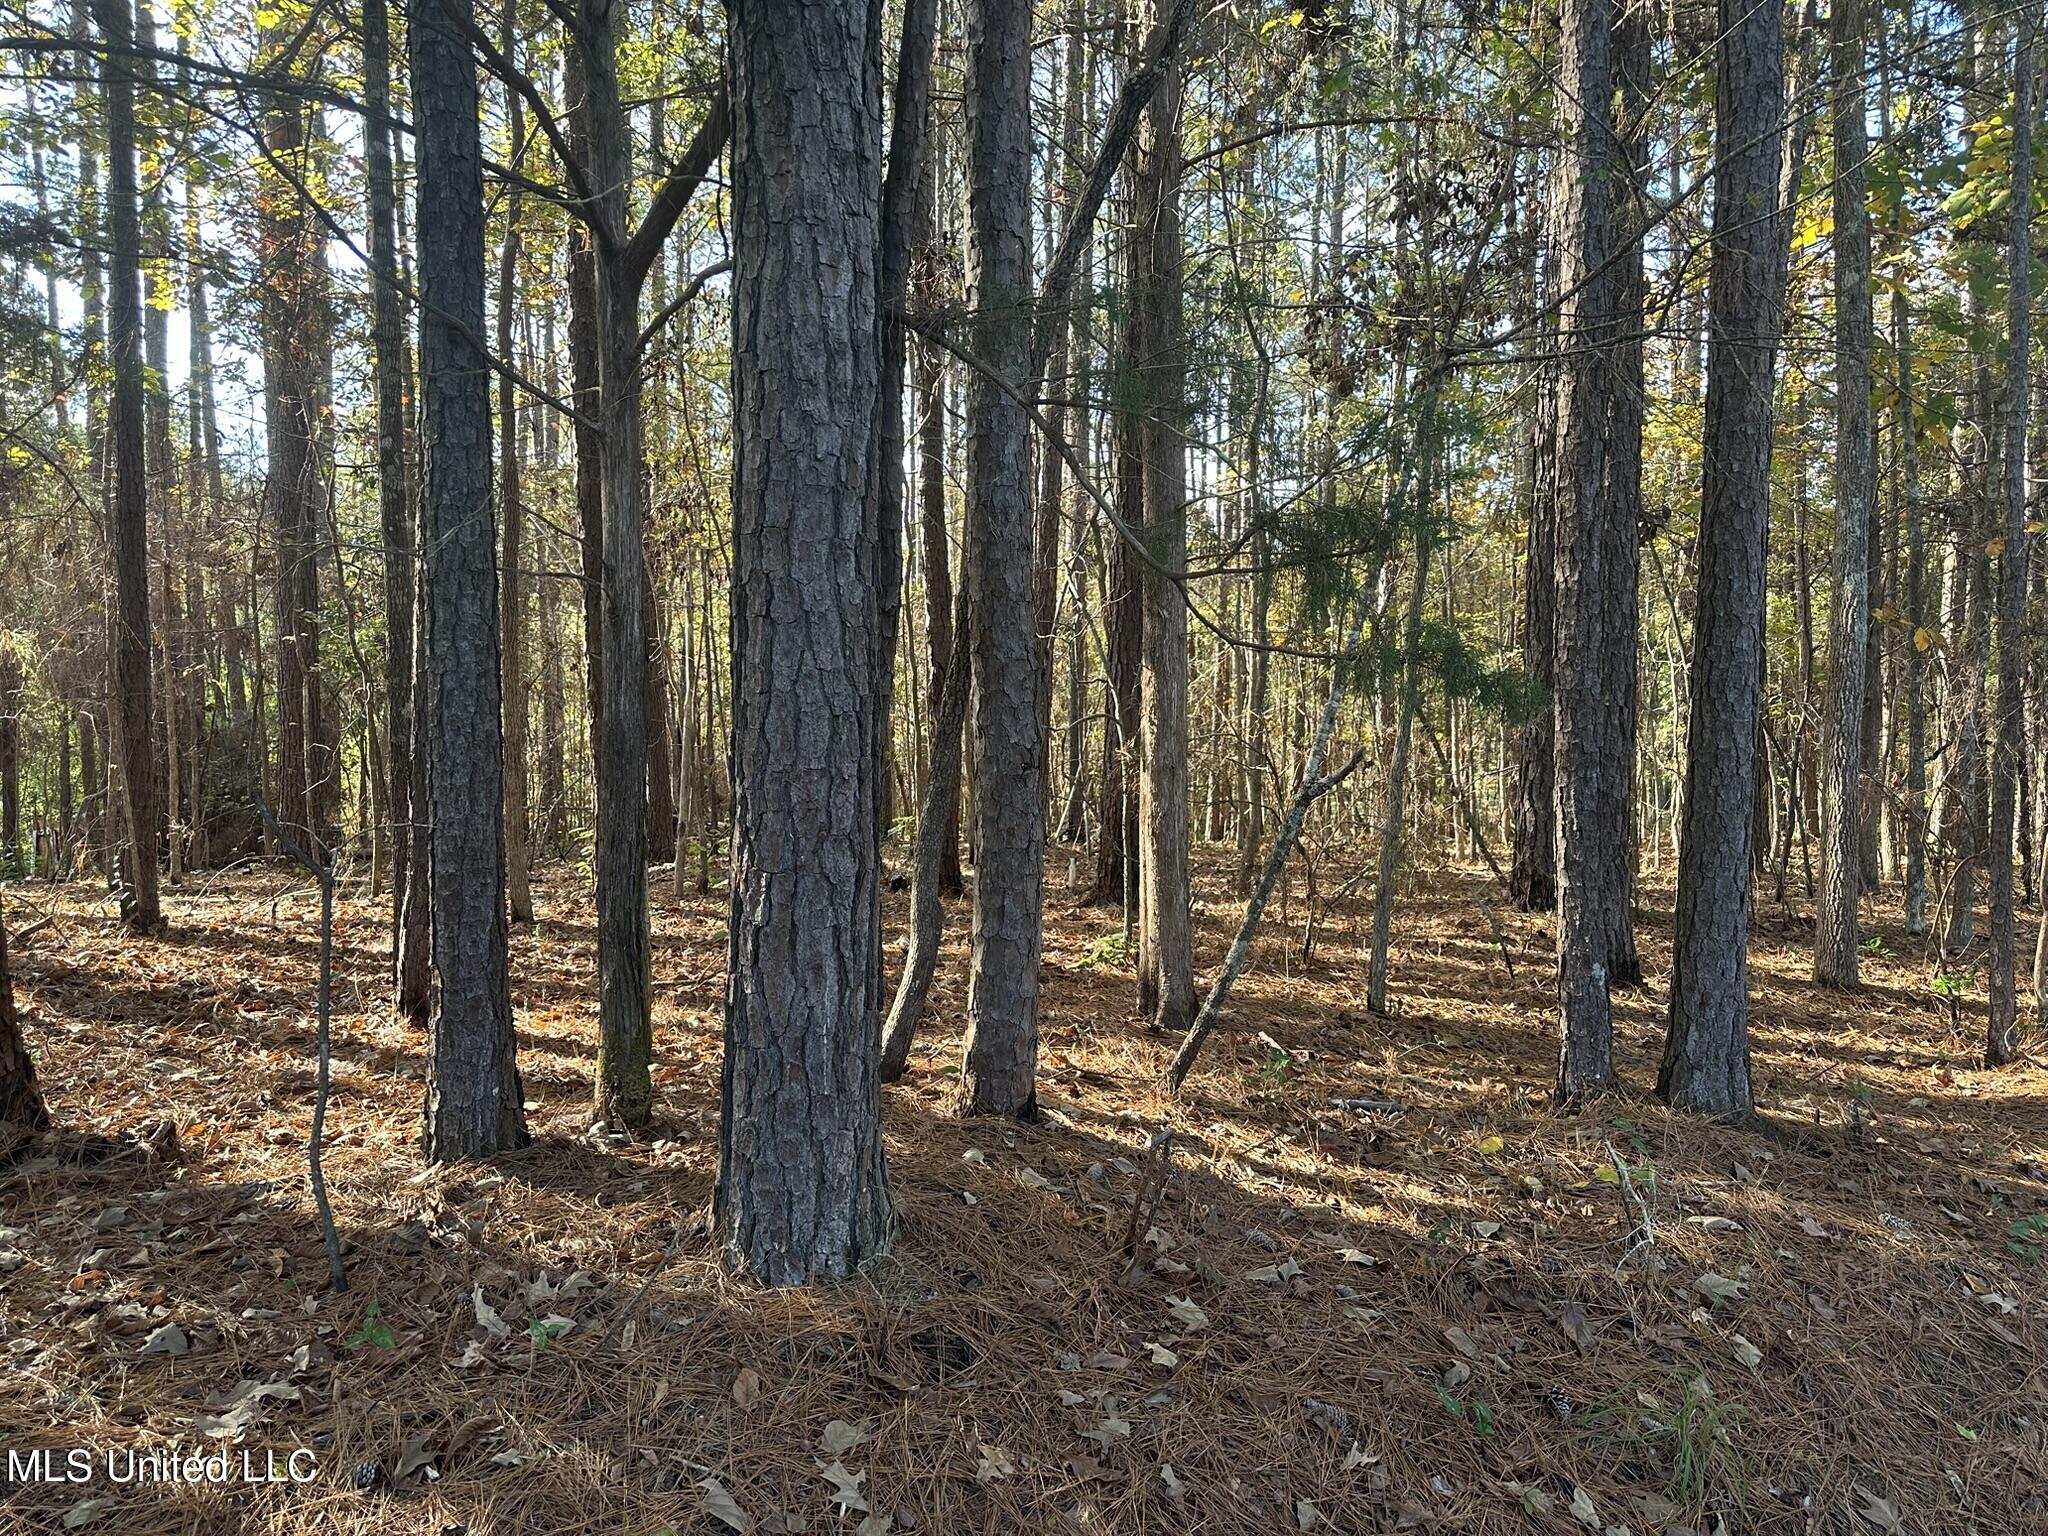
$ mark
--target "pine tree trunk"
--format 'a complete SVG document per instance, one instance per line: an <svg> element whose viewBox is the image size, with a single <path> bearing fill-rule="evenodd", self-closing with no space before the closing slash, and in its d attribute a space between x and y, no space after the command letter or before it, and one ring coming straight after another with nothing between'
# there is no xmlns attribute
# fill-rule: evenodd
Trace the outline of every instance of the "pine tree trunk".
<svg viewBox="0 0 2048 1536"><path fill-rule="evenodd" d="M2004 470L2004 513L1999 556L2000 579L1997 618L1998 673L1988 848L1991 942L1986 1065L2013 1063L2019 1056L2018 969L2013 853L2025 754L2022 686L2025 671L2023 627L2028 589L2029 545L2027 494L2030 337L2034 19L2024 6L2015 15L2013 139L2008 274L2009 301Z"/></svg>
<svg viewBox="0 0 2048 1536"><path fill-rule="evenodd" d="M1172 574L1186 570L1188 500L1185 439L1186 344L1182 334L1182 265L1178 71L1170 63L1142 118L1131 158L1131 273L1126 301L1137 342L1132 348L1141 458L1143 534L1154 564L1140 563L1139 860L1137 1007L1159 1031L1179 1034L1194 1018L1189 862L1189 699L1187 609L1184 593Z"/></svg>
<svg viewBox="0 0 2048 1536"><path fill-rule="evenodd" d="M498 375L498 444L502 538L501 579L506 882L511 922L528 924L533 920L528 833L527 744L529 716L525 675L525 538L517 392L509 372ZM521 241L519 189L512 187L505 192L505 229L499 257L496 342L500 360L509 366L515 361L515 318L520 280ZM524 107L518 91L505 91L508 142L516 146L525 142ZM516 0L505 0L501 52L516 67L519 36Z"/></svg>
<svg viewBox="0 0 2048 1536"><path fill-rule="evenodd" d="M1784 144L1785 86L1781 8L1720 0L1717 50L1713 241L1710 261L1708 374L1702 461L1702 500L1692 637L1691 704L1682 806L1669 1029L1658 1084L1659 1095L1676 1107L1719 1117L1747 1117L1753 1110L1747 1005L1747 965L1765 633L1766 570L1777 324L1782 302L1774 218Z"/></svg>
<svg viewBox="0 0 2048 1536"><path fill-rule="evenodd" d="M968 0L965 98L968 151L967 301L976 356L996 377L977 371L969 382L967 412L968 579L971 589L974 694L971 741L976 878L967 1032L959 1105L964 1113L1027 1117L1035 1114L1044 816L1033 581L1030 422L1022 399L1031 386L1031 242L1030 7L1026 0Z"/></svg>
<svg viewBox="0 0 2048 1536"><path fill-rule="evenodd" d="M879 11L853 0L807 0L799 16L763 0L736 0L730 11L730 83L736 103L732 134L733 298L732 849L730 942L716 1227L725 1264L776 1286L847 1277L885 1249L893 1221L879 1122L879 788L874 740L881 644L877 538L868 494L880 379L877 246L882 186ZM811 552L829 546L845 554L827 562Z"/></svg>
<svg viewBox="0 0 2048 1536"><path fill-rule="evenodd" d="M134 83L126 56L135 43L127 0L92 0L95 18L110 55L105 63L102 92L107 132L107 225L110 233L108 320L109 357L114 378L107 424L112 472L109 524L115 598L111 622L116 756L124 792L127 851L121 906L123 926L135 934L152 934L162 926L158 889L157 804L150 653L149 573L139 192L137 184Z"/></svg>
<svg viewBox="0 0 2048 1536"><path fill-rule="evenodd" d="M424 1151L430 1162L462 1161L522 1145L527 1139L509 988L505 885L501 667L491 453L491 405L485 356L484 210L476 74L469 42L460 30L471 0L448 0L444 8L417 11L408 34L412 99L419 146L417 223L423 454L422 546L425 552L426 671L432 700L425 714L435 991L428 1064Z"/></svg>
<svg viewBox="0 0 2048 1536"><path fill-rule="evenodd" d="M594 863L598 920L600 1038L593 1087L593 1119L617 1128L639 1128L652 1115L651 967L647 883L649 798L647 593L642 495L641 399L637 283L627 276L622 258L628 223L626 192L632 174L630 126L621 103L617 73L618 7L610 0L585 0L576 32L583 76L588 173L596 189L595 215L600 227L594 258L597 370L601 418L601 727L596 761L597 819Z"/></svg>
<svg viewBox="0 0 2048 1536"><path fill-rule="evenodd" d="M1606 646L1611 634L1607 611L1619 598L1611 523L1618 511L1612 468L1615 391L1621 368L1617 334L1626 297L1620 279L1617 202L1627 170L1617 164L1612 0L1567 0L1561 25L1562 139L1552 205L1558 217L1556 290L1560 301L1557 417L1554 647L1559 989L1562 1019L1560 1065L1554 1094L1561 1106L1574 1107L1613 1084L1608 921L1613 905L1612 796L1601 783L1615 736L1626 729L1620 701L1611 694Z"/></svg>
<svg viewBox="0 0 2048 1536"><path fill-rule="evenodd" d="M1836 0L1832 17L1836 338L1836 551L1823 736L1819 895L1816 910L1814 979L1820 985L1853 990L1858 984L1858 900L1860 893L1861 735L1869 614L1869 526L1875 491L1871 412L1872 307L1869 294L1870 244L1866 189L1865 26L1861 0Z"/></svg>
<svg viewBox="0 0 2048 1536"><path fill-rule="evenodd" d="M1644 170L1649 156L1646 114L1651 98L1648 0L1615 0L1612 39L1617 141L1610 209L1614 220L1615 339L1608 406L1613 416L1607 450L1609 504L1603 522L1606 599L1600 612L1607 630L1600 644L1607 700L1614 713L1613 727L1600 733L1599 789L1602 801L1602 849L1608 866L1600 886L1609 985L1634 987L1644 979L1632 921L1636 857L1635 796L1639 653L1640 530L1643 518L1642 453L1645 399L1642 338L1645 310L1643 247Z"/></svg>
<svg viewBox="0 0 2048 1536"><path fill-rule="evenodd" d="M49 1121L31 1055L22 1036L11 984L5 910L0 908L0 1130L16 1133L35 1133L47 1128ZM0 1154L7 1149L0 1144Z"/></svg>

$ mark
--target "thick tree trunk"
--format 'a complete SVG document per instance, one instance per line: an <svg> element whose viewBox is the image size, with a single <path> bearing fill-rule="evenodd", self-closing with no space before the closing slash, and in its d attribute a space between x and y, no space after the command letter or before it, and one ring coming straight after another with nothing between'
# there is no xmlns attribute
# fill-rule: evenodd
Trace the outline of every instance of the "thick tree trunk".
<svg viewBox="0 0 2048 1536"><path fill-rule="evenodd" d="M115 597L111 620L116 755L124 791L128 844L121 907L123 925L134 934L151 934L163 925L158 894L157 789L150 658L148 520L141 285L141 241L136 156L134 84L126 54L135 44L127 0L92 0L96 22L109 51L102 90L107 132L107 223L110 234L108 340L114 380L107 426L113 474L108 525Z"/></svg>
<svg viewBox="0 0 2048 1536"><path fill-rule="evenodd" d="M8 1140L21 1133L34 1133L47 1128L49 1121L31 1055L22 1036L12 989L4 909L0 909L0 1132L8 1133Z"/></svg>
<svg viewBox="0 0 2048 1536"><path fill-rule="evenodd" d="M1702 461L1703 483L1692 642L1691 705L1683 795L1669 1027L1657 1092L1675 1107L1720 1117L1747 1117L1753 1109L1747 1006L1747 963L1765 631L1765 592L1777 324L1782 301L1774 218L1784 141L1784 51L1781 8L1720 0L1717 52L1713 240L1709 280L1710 338Z"/></svg>
<svg viewBox="0 0 2048 1536"><path fill-rule="evenodd" d="M734 468L732 613L733 809L730 942L716 1227L725 1264L776 1285L845 1278L885 1249L893 1221L879 1122L879 840L874 720L881 648L877 537L868 494L880 372L877 249L882 184L879 11L853 0L808 0L798 14L766 0L737 0L730 12L730 77L736 112L732 135Z"/></svg>
<svg viewBox="0 0 2048 1536"><path fill-rule="evenodd" d="M967 1032L959 1103L963 1114L1035 1115L1044 816L1034 613L1029 418L1021 399L1031 383L1030 10L1024 0L968 0L965 98L968 147L967 303L976 353L988 373L973 373L967 403L967 578L973 594L971 635L974 687L971 749L976 873Z"/></svg>
<svg viewBox="0 0 2048 1536"><path fill-rule="evenodd" d="M1875 496L1874 446L1871 433L1872 304L1869 293L1870 241L1866 188L1865 25L1861 0L1836 0L1832 16L1836 338L1836 562L1829 631L1829 667L1823 735L1819 896L1816 909L1814 978L1820 985L1851 989L1858 985L1858 900L1860 893L1861 735L1869 614L1869 523Z"/></svg>
<svg viewBox="0 0 2048 1536"><path fill-rule="evenodd" d="M498 593L492 504L491 405L485 355L484 214L476 74L469 42L460 30L471 0L450 0L415 13L409 33L412 99L419 145L417 222L422 397L426 650L431 702L426 714L435 995L428 1063L424 1150L429 1161L450 1162L489 1155L527 1141L509 988L504 869L503 755Z"/></svg>
<svg viewBox="0 0 2048 1536"><path fill-rule="evenodd" d="M1991 943L1986 1065L2011 1064L2019 1055L2018 973L2013 856L2025 752L2022 685L2025 672L2023 627L2028 589L2029 543L2027 496L2030 337L2034 14L2024 7L2015 14L2012 186L2008 250L2008 335L2004 469L2004 513L1999 556L2000 579L1997 618L1998 674L1988 848Z"/></svg>
<svg viewBox="0 0 2048 1536"><path fill-rule="evenodd" d="M1189 879L1188 621L1185 594L1171 574L1185 571L1187 547L1185 412L1187 357L1182 324L1182 253L1178 70L1169 63L1140 123L1131 158L1132 232L1127 306L1135 341L1130 350L1138 414L1132 425L1140 442L1144 538L1153 562L1140 567L1139 845L1137 1007L1160 1031L1178 1034L1191 1024L1195 1009Z"/></svg>
<svg viewBox="0 0 2048 1536"><path fill-rule="evenodd" d="M1612 520L1635 501L1615 496L1614 394L1623 365L1618 332L1627 295L1621 280L1617 201L1627 173L1617 154L1612 0L1567 0L1562 22L1562 141L1552 203L1557 219L1560 364L1558 368L1554 643L1559 985L1562 1025L1556 1099L1572 1108L1613 1083L1608 921L1614 904L1612 840L1628 833L1609 823L1616 798L1601 779L1614 757L1612 739L1628 727L1621 700L1613 696L1606 648L1613 634L1607 611L1635 572L1615 570Z"/></svg>

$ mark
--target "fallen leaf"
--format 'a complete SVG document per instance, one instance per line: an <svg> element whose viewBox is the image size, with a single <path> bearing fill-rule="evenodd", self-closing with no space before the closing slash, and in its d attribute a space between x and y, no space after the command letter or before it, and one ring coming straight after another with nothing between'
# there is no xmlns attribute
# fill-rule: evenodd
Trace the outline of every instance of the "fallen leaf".
<svg viewBox="0 0 2048 1536"><path fill-rule="evenodd" d="M867 1513L869 1508L862 1486L867 1476L866 1471L852 1472L836 1459L830 1465L818 1464L819 1475L833 1487L832 1499L842 1515L851 1512Z"/></svg>
<svg viewBox="0 0 2048 1536"><path fill-rule="evenodd" d="M484 1297L481 1285L473 1288L472 1305L477 1322L493 1337L501 1338L508 1337L511 1331L510 1327Z"/></svg>
<svg viewBox="0 0 2048 1536"><path fill-rule="evenodd" d="M735 1378L732 1389L732 1396L736 1405L742 1409L751 1408L760 1397L763 1389L762 1379L757 1371L750 1366L741 1368Z"/></svg>
<svg viewBox="0 0 2048 1536"><path fill-rule="evenodd" d="M1706 1296L1717 1305L1729 1304L1739 1300L1747 1289L1747 1281L1728 1278L1711 1270L1698 1275L1694 1282L1694 1289Z"/></svg>
<svg viewBox="0 0 2048 1536"><path fill-rule="evenodd" d="M61 1518L61 1525L68 1530L80 1529L94 1522L105 1507L106 1500L99 1498L89 1498L70 1507Z"/></svg>
<svg viewBox="0 0 2048 1536"><path fill-rule="evenodd" d="M1583 1524L1596 1531L1600 1529L1600 1522L1596 1507L1591 1497L1584 1488L1575 1485L1569 1507L1569 1512Z"/></svg>
<svg viewBox="0 0 2048 1536"><path fill-rule="evenodd" d="M1738 1360L1754 1372L1759 1368L1762 1358L1762 1351L1752 1342L1741 1333L1733 1333L1730 1339L1731 1347Z"/></svg>
<svg viewBox="0 0 2048 1536"><path fill-rule="evenodd" d="M979 1442L977 1450L976 1481L984 1484L1014 1475L1017 1470L1014 1460L1005 1447Z"/></svg>
<svg viewBox="0 0 2048 1536"><path fill-rule="evenodd" d="M704 1512L742 1536L749 1536L754 1531L756 1523L740 1506L717 1478L707 1476L697 1484L704 1493Z"/></svg>
<svg viewBox="0 0 2048 1536"><path fill-rule="evenodd" d="M183 1356L190 1350L190 1342L184 1331L175 1322L167 1322L151 1332L144 1341L139 1352L144 1355L162 1354L172 1356Z"/></svg>
<svg viewBox="0 0 2048 1536"><path fill-rule="evenodd" d="M1206 1327L1210 1321L1207 1314L1190 1299L1168 1295L1166 1299L1169 1312L1182 1327L1190 1331Z"/></svg>
<svg viewBox="0 0 2048 1536"><path fill-rule="evenodd" d="M821 1447L825 1453L836 1458L865 1441L870 1433L866 1420L857 1424L838 1419L827 1421L821 1435Z"/></svg>
<svg viewBox="0 0 2048 1536"><path fill-rule="evenodd" d="M1296 1499L1294 1509L1297 1529L1304 1532L1313 1530L1326 1522L1319 1509L1308 1499Z"/></svg>

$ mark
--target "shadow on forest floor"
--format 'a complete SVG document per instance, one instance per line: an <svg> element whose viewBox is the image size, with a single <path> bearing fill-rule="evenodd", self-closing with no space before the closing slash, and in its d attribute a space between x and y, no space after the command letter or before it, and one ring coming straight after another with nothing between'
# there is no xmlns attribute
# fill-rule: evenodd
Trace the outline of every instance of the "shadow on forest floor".
<svg viewBox="0 0 2048 1536"><path fill-rule="evenodd" d="M642 1533L719 1530L704 1484L713 1479L762 1530L900 1531L1548 1531L1627 1526L1634 1532L2013 1532L2048 1528L2048 1268L2026 1251L2048 1199L2048 1072L1976 1069L1981 993L1957 1035L1916 951L1889 927L1861 999L1820 993L1806 982L1804 907L1764 905L1753 959L1758 1083L1776 1135L1745 1134L1667 1114L1648 1094L1662 1042L1669 891L1647 891L1640 934L1649 984L1617 999L1620 1094L1575 1119L1554 1116L1549 922L1506 910L1470 871L1422 870L1401 892L1390 1018L1363 1011L1368 888L1319 908L1308 960L1297 889L1179 1105L1157 1088L1170 1047L1132 1014L1130 969L1103 957L1116 912L1048 904L1040 1124L961 1123L949 1113L965 988L958 905L925 1036L884 1112L901 1228L893 1254L859 1282L821 1293L767 1294L725 1279L702 1228L715 1170L724 909L717 893L679 906L656 884L658 1127L631 1145L586 1134L595 973L585 889L567 878L540 881L541 924L514 934L514 986L536 1146L491 1166L422 1172L416 1156L424 1042L383 1006L389 940L380 904L344 899L327 1169L355 1286L331 1296L304 1182L315 952L311 900L261 872L167 899L174 941L147 945L116 936L85 887L58 890L58 919L17 956L18 984L54 1113L65 1125L115 1133L172 1118L183 1156L148 1168L20 1166L0 1178L0 1442L8 1446L313 1448L321 1470L310 1485L0 1487L0 1529L39 1529L96 1498L82 1528L113 1532ZM1178 1131L1174 1172L1136 1271L1119 1254L1151 1129ZM1197 959L1213 964L1237 920L1220 857L1203 868ZM1394 1100L1401 1113L1351 1113L1344 1099ZM1511 977L1478 897L1503 923Z"/></svg>

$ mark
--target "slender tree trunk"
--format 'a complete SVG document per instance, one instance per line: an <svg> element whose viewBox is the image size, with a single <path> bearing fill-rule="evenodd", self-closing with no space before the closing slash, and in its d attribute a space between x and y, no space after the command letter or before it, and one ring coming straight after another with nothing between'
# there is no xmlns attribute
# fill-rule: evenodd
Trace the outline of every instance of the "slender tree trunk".
<svg viewBox="0 0 2048 1536"><path fill-rule="evenodd" d="M1691 705L1682 806L1669 1026L1657 1092L1676 1107L1719 1117L1747 1117L1753 1110L1747 1005L1747 965L1765 633L1766 578L1777 322L1782 305L1774 217L1784 144L1785 86L1781 8L1719 0L1708 370L1702 462L1703 485L1692 637Z"/></svg>
<svg viewBox="0 0 2048 1536"><path fill-rule="evenodd" d="M919 410L918 437L920 551L924 575L924 621L928 661L927 710L938 730L944 680L958 644L964 641L965 627L956 628L945 494L945 453L947 430L944 357L938 347L922 343L914 349L914 387ZM916 217L919 260L911 275L921 308L934 308L943 298L938 274L943 260L936 227L937 184L940 161L936 145L927 139L925 172L920 178ZM957 773L938 828L939 896L956 899L966 892L960 862L961 806ZM935 761L941 745L934 735L930 751ZM919 831L920 850L926 834L921 821Z"/></svg>
<svg viewBox="0 0 2048 1536"><path fill-rule="evenodd" d="M428 1063L424 1150L430 1162L454 1162L523 1145L527 1138L509 987L505 886L501 663L492 496L490 376L480 341L485 333L483 188L476 71L465 33L471 0L416 11L409 31L412 101L419 146L417 220L424 469L422 544L425 554L426 666L432 697L425 716L435 989Z"/></svg>
<svg viewBox="0 0 2048 1536"><path fill-rule="evenodd" d="M109 523L115 597L111 619L116 751L124 793L128 842L121 906L123 926L133 934L153 934L163 926L158 894L157 800L150 657L148 498L145 446L140 207L137 179L134 82L126 58L135 41L127 0L93 0L94 16L109 53L104 68L102 93L107 133L107 223L110 235L108 337L114 379L107 424L113 475Z"/></svg>
<svg viewBox="0 0 2048 1536"><path fill-rule="evenodd" d="M1823 737L1819 896L1816 911L1814 978L1821 985L1853 990L1858 984L1858 899L1861 887L1860 812L1861 725L1866 664L1865 630L1869 620L1869 523L1875 492L1871 415L1871 354L1870 245L1866 187L1865 25L1861 0L1836 0L1832 15L1836 338L1836 562L1829 631L1829 668Z"/></svg>
<svg viewBox="0 0 2048 1536"><path fill-rule="evenodd" d="M964 1113L1028 1117L1035 1114L1044 818L1033 581L1029 417L1021 401L1031 382L1030 8L1026 0L968 0L965 92L968 159L967 303L978 356L995 377L976 371L969 383L967 417L968 581L972 590L974 843L976 870L967 1034L959 1104Z"/></svg>
<svg viewBox="0 0 2048 1536"><path fill-rule="evenodd" d="M426 842L415 814L416 742L413 722L415 598L418 559L406 438L407 393L410 364L401 295L397 285L396 197L388 126L390 43L387 0L364 0L365 160L369 205L372 308L372 354L376 401L379 515L384 554L387 803L392 822L394 977L398 1012L417 1027L426 1025L431 1001L429 895L421 861Z"/></svg>
<svg viewBox="0 0 2048 1536"><path fill-rule="evenodd" d="M1389 1012L1388 991L1392 924L1414 724L1420 700L1420 651L1432 546L1429 479L1426 470L1418 479L1423 488L1412 511L1416 521L1415 558L1402 634L1402 666L1394 747L1388 770L1385 808L1377 863L1373 924L1368 973L1367 1010L1383 1016ZM1409 449L1427 460L1435 451L1432 443L1416 442Z"/></svg>
<svg viewBox="0 0 2048 1536"><path fill-rule="evenodd" d="M1133 145L1131 267L1127 304L1137 344L1132 347L1145 540L1154 562L1140 567L1139 856L1137 1007L1161 1031L1180 1033L1191 1023L1195 1010L1189 880L1188 621L1184 592L1169 573L1185 571L1187 545L1185 415L1187 356L1183 332L1178 69L1169 64L1147 107Z"/></svg>
<svg viewBox="0 0 2048 1536"><path fill-rule="evenodd" d="M880 558L870 496L881 348L877 246L882 194L879 10L850 0L809 0L799 18L765 0L736 0L730 12L730 80L737 111L732 136L734 453L732 614L733 808L730 945L716 1226L725 1264L778 1286L847 1277L886 1248L893 1217L879 1122L879 798L875 728L881 647ZM811 552L830 546L846 555L826 562Z"/></svg>
<svg viewBox="0 0 2048 1536"><path fill-rule="evenodd" d="M506 861L506 881L511 922L530 923L533 919L528 832L527 740L529 719L525 671L525 542L521 454L516 388L509 372L499 374L497 391L499 462L502 509L501 603ZM521 255L521 195L515 186L505 194L505 227L498 265L497 348L501 362L513 363ZM525 139L524 105L518 91L505 91L508 140L517 151ZM516 67L519 32L516 0L505 0L501 52Z"/></svg>
<svg viewBox="0 0 2048 1536"><path fill-rule="evenodd" d="M2019 1055L2018 978L2013 853L2025 752L2022 687L2025 670L2023 628L2028 587L2029 543L2027 499L2030 336L2034 16L2024 7L2015 13L2013 141L2008 272L2009 302L2004 470L2004 514L1999 557L2000 580L1997 619L1998 673L1988 849L1991 945L1986 1065L2011 1064Z"/></svg>
<svg viewBox="0 0 2048 1536"><path fill-rule="evenodd" d="M1609 408L1613 416L1607 450L1608 504L1603 521L1605 582L1608 594L1600 613L1607 630L1600 643L1605 691L1615 720L1597 739L1603 759L1598 778L1604 828L1600 845L1609 869L1599 883L1609 986L1638 986L1643 979L1632 919L1636 857L1635 796L1639 653L1640 530L1643 516L1642 451L1645 401L1642 336L1645 311L1643 240L1647 201L1643 177L1649 156L1646 116L1650 99L1650 0L1615 0L1612 40L1617 142L1610 210L1614 220L1615 334Z"/></svg>
<svg viewBox="0 0 2048 1536"><path fill-rule="evenodd" d="M619 9L613 0L585 0L577 37L582 66L589 177L597 189L595 271L599 399L601 403L602 729L598 736L595 864L599 936L600 1039L594 1081L593 1119L609 1126L637 1129L652 1115L651 972L647 883L649 802L647 593L642 496L641 404L637 283L627 277L622 257L628 226L627 188L632 175L630 126L621 105L617 72Z"/></svg>
<svg viewBox="0 0 2048 1536"><path fill-rule="evenodd" d="M920 813L911 888L911 920L903 968L882 1036L880 1078L886 1084L904 1076L943 940L943 868L947 849L946 812L958 808L964 727L969 695L970 661L965 647L950 652L934 708L929 775ZM956 631L965 635L972 624L966 587L957 595Z"/></svg>

